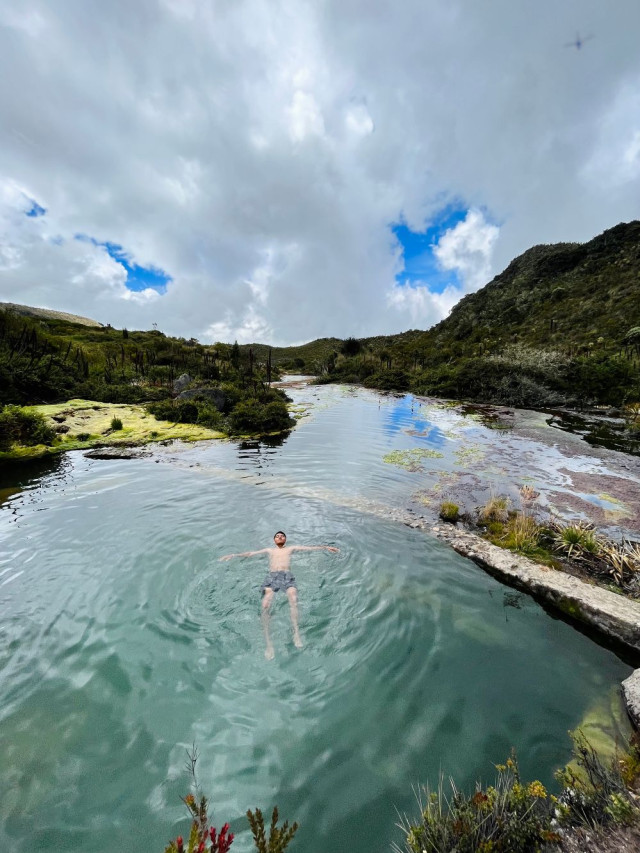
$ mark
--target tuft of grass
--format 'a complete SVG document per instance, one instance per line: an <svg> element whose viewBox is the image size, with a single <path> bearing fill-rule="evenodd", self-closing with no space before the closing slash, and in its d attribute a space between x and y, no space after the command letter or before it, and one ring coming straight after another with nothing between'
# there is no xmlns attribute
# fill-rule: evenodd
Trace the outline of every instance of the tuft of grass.
<svg viewBox="0 0 640 853"><path fill-rule="evenodd" d="M451 523L456 523L460 517L459 506L453 502L445 501L440 506L439 516L443 521Z"/></svg>
<svg viewBox="0 0 640 853"><path fill-rule="evenodd" d="M540 493L538 492L530 486L525 484L520 489L520 495L522 503L525 506L535 503Z"/></svg>
<svg viewBox="0 0 640 853"><path fill-rule="evenodd" d="M119 418L114 416L111 421L111 430L118 431L123 429L123 421Z"/></svg>
<svg viewBox="0 0 640 853"><path fill-rule="evenodd" d="M509 498L504 496L492 496L489 500L479 511L479 520L483 523L499 522L503 524L508 521L509 513Z"/></svg>
<svg viewBox="0 0 640 853"><path fill-rule="evenodd" d="M610 540L604 540L600 543L599 552L608 568L609 572L620 585L631 580L640 573L640 543L625 540L621 543L617 543Z"/></svg>
<svg viewBox="0 0 640 853"><path fill-rule="evenodd" d="M504 547L508 548L526 555L532 555L536 554L539 548L542 528L532 517L522 513L515 513L510 518L504 530L503 535Z"/></svg>

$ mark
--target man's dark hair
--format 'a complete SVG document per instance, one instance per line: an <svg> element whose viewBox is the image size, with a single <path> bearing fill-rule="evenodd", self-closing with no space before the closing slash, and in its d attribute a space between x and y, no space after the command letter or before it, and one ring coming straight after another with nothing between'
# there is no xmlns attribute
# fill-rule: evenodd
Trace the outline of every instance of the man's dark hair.
<svg viewBox="0 0 640 853"><path fill-rule="evenodd" d="M273 538L275 539L275 538L278 534L282 534L285 538L287 538L285 533L284 532L280 530L281 531L276 531Z"/></svg>

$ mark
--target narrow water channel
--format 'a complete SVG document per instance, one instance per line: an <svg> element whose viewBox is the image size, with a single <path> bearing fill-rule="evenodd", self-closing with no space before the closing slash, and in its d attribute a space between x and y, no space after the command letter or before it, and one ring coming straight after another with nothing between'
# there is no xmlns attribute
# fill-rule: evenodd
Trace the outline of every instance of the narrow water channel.
<svg viewBox="0 0 640 853"><path fill-rule="evenodd" d="M387 398L347 389L316 388L297 395L314 406L311 415L283 442L218 442L156 448L138 460L91 460L76 452L31 473L7 474L0 511L0 849L20 853L40 849L103 853L139 849L158 851L188 825L180 797L188 791L184 749L197 745L200 788L211 798L215 822L229 821L237 834L235 853L252 849L244 815L246 808L278 806L282 815L302 825L291 851L349 850L353 853L382 853L398 838L397 812L416 812L413 785L436 782L441 768L462 786L493 777L493 767L516 746L524 775L553 786L553 771L571 755L568 733L590 715L614 730L618 685L632 669L610 652L543 611L532 599L514 593L429 536L384 517L384 507L401 508L428 480L431 461L453 459L462 446L457 423L427 418L411 398ZM286 601L279 596L271 619L276 660L266 662L259 616L260 588L267 567L262 556L220 563L220 555L268 546L277 529L285 530L291 544L331 544L340 548L339 555L322 551L294 554L304 649L293 647ZM423 447L443 455L420 456L420 470L383 460L391 453Z"/></svg>

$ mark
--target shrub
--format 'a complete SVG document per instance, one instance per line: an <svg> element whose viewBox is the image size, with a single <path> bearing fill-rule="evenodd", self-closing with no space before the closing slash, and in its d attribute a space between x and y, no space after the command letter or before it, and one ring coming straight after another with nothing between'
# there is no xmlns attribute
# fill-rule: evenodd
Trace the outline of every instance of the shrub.
<svg viewBox="0 0 640 853"><path fill-rule="evenodd" d="M410 378L408 374L401 369L392 369L388 370L377 371L366 377L363 383L365 387L383 390L393 390L404 391L409 389L410 385Z"/></svg>
<svg viewBox="0 0 640 853"><path fill-rule="evenodd" d="M459 506L452 502L443 502L440 507L439 516L444 522L455 523L459 520Z"/></svg>
<svg viewBox="0 0 640 853"><path fill-rule="evenodd" d="M622 762L616 753L608 764L604 763L582 732L570 732L574 745L574 754L579 769L577 773L569 767L557 772L556 778L565 787L559 799L559 809L561 818L565 823L597 829L604 826L631 824L640 818L640 811L627 787L625 773L638 759L637 747L632 743L630 754Z"/></svg>
<svg viewBox="0 0 640 853"><path fill-rule="evenodd" d="M279 431L290 429L294 425L294 421L290 417L285 403L277 400L264 404L257 400L253 399L239 403L230 414L229 422L230 429L233 434L255 434Z"/></svg>
<svg viewBox="0 0 640 853"><path fill-rule="evenodd" d="M123 429L123 424L121 419L116 417L113 417L111 421L111 429L114 431L118 431Z"/></svg>
<svg viewBox="0 0 640 853"><path fill-rule="evenodd" d="M494 785L483 789L479 783L471 797L457 788L454 782L450 779L451 795L445 794L442 776L437 791L424 788L425 799L420 820L414 824L403 822L402 827L406 833L405 846L406 853L438 853L455 850L459 853L485 853L503 851L510 853L526 853L539 848L542 843L560 841L559 835L551 830L552 813L544 786L538 780L525 785L521 781L516 757L513 753L504 765L497 765L498 774Z"/></svg>
<svg viewBox="0 0 640 853"><path fill-rule="evenodd" d="M7 405L0 412L0 451L9 451L14 443L29 446L41 444L49 445L53 443L56 437L55 429L47 423L46 419L42 414L17 406Z"/></svg>
<svg viewBox="0 0 640 853"><path fill-rule="evenodd" d="M88 441L90 438L90 433L78 433L75 437L77 441L84 442Z"/></svg>
<svg viewBox="0 0 640 853"><path fill-rule="evenodd" d="M259 853L282 853L291 841L298 828L297 822L290 827L286 820L281 828L277 828L278 816L278 811L276 806L272 814L268 842L266 837L264 819L260 809L256 809L255 813L247 810L247 817L251 828L255 846Z"/></svg>

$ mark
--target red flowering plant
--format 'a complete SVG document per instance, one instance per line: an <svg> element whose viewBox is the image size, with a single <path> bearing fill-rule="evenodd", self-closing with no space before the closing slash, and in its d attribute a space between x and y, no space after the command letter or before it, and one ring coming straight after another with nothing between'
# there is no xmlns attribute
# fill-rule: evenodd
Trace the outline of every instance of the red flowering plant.
<svg viewBox="0 0 640 853"><path fill-rule="evenodd" d="M209 826L208 811L208 801L203 795L198 803L194 795L190 793L183 799L193 818L189 837L187 842L180 836L170 842L165 849L165 853L227 853L234 839L234 834L229 832L229 824L225 823L219 831L213 826Z"/></svg>
<svg viewBox="0 0 640 853"><path fill-rule="evenodd" d="M234 839L234 834L229 832L229 824L225 823L219 831L213 826L209 826L208 801L205 796L200 796L199 803L192 792L182 798L192 818L191 830L186 845L184 839L181 835L169 843L165 849L165 853L227 853ZM198 752L194 744L191 750L187 750L188 759L186 765L186 769L191 776L197 791L198 787L195 770L198 757Z"/></svg>
<svg viewBox="0 0 640 853"><path fill-rule="evenodd" d="M193 820L187 843L181 835L170 842L165 849L165 853L227 853L234 839L234 834L229 832L229 824L225 823L219 831L214 827L209 825L208 800L202 795L198 801L192 792L182 798ZM247 814L256 849L261 853L283 853L298 829L298 823L289 826L288 820L278 828L278 810L274 807L268 838L262 813L258 808L254 813L249 810ZM198 755L195 745L191 751L187 750L188 759L186 767L192 777L195 788L198 789L195 771Z"/></svg>

